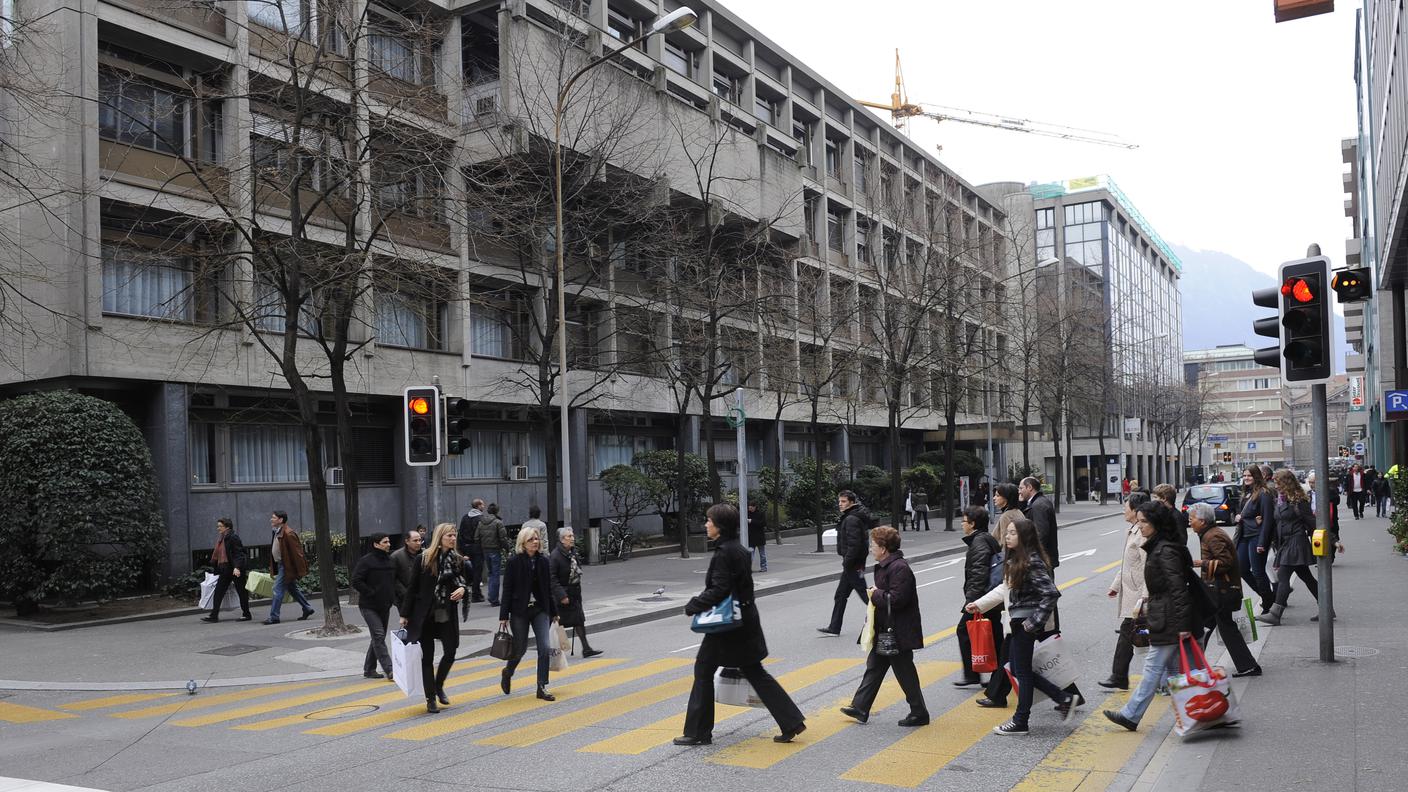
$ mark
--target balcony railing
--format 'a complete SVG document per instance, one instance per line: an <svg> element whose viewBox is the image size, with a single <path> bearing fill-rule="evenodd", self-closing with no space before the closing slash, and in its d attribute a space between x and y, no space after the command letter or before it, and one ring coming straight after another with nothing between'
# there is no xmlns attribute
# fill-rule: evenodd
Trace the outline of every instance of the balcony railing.
<svg viewBox="0 0 1408 792"><path fill-rule="evenodd" d="M482 80L466 87L464 91L464 99L462 109L462 124L483 123L497 116L501 110L500 103L501 82L495 74L492 78Z"/></svg>

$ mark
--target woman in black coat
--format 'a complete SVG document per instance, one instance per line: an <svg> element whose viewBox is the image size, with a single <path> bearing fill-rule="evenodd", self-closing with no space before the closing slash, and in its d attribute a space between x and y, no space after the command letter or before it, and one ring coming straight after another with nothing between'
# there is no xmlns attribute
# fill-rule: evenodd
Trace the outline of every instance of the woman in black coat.
<svg viewBox="0 0 1408 792"><path fill-rule="evenodd" d="M741 625L730 631L704 634L696 659L694 681L686 712L683 736L673 739L676 745L706 745L711 743L714 720L714 676L719 667L736 667L750 683L781 729L781 734L774 737L775 742L789 742L806 728L803 714L781 686L761 665L768 653L754 596L750 552L739 543L739 513L733 505L716 504L708 510L705 528L708 538L717 543L706 576L706 588L685 606L685 615L692 616L709 611L731 594L741 613Z"/></svg>
<svg viewBox="0 0 1408 792"><path fill-rule="evenodd" d="M218 537L216 547L212 554L212 563L218 576L213 596L211 613L200 620L206 622L218 622L220 609L227 591L231 585L235 586L241 609L240 621L247 621L252 618L249 608L249 598L244 572L246 568L247 556L242 540L234 531L232 520L226 516L217 520Z"/></svg>
<svg viewBox="0 0 1408 792"><path fill-rule="evenodd" d="M912 571L900 550L900 536L892 526L879 526L870 531L872 556L877 560L874 568L875 584L867 593L875 609L876 644L869 653L863 678L849 706L841 707L842 713L862 723L866 722L887 671L892 669L909 705L910 713L897 724L902 727L925 726L930 719L913 659L914 651L923 648L923 634L916 582ZM892 630L899 653L881 656L878 652L880 634Z"/></svg>
<svg viewBox="0 0 1408 792"><path fill-rule="evenodd" d="M1315 563L1309 536L1315 529L1315 517L1308 497L1291 471L1283 468L1275 473L1274 482L1279 496L1275 510L1276 532L1272 541L1276 549L1276 564L1275 601L1269 612L1258 616L1256 620L1273 625L1279 625L1290 591L1290 581L1292 574L1299 576L1318 603L1318 589L1316 581L1310 570L1310 564Z"/></svg>
<svg viewBox="0 0 1408 792"><path fill-rule="evenodd" d="M456 552L456 525L449 523L442 523L436 526L431 543L426 546L414 568L412 581L399 607L401 626L407 629L407 643L420 642L422 651L422 678L428 713L440 712L436 704L450 705L443 686L449 675L459 643L459 632L455 617L456 605L464 599L466 592L463 558ZM441 641L442 657L437 670L432 664L434 641L437 637Z"/></svg>
<svg viewBox="0 0 1408 792"><path fill-rule="evenodd" d="M557 602L560 626L573 628L575 638L580 639L583 645L583 657L588 658L600 655L601 651L590 647L584 622L580 565L575 549L575 532L569 527L559 528L559 543L550 555L551 581L553 597Z"/></svg>
<svg viewBox="0 0 1408 792"><path fill-rule="evenodd" d="M515 552L504 568L499 630L511 629L513 640L513 652L501 674L501 688L506 696L511 692L511 678L527 649L528 629L532 628L537 648L537 698L546 701L555 701L555 697L548 691L550 654L549 632L559 619L558 603L552 592L552 571L546 556L540 552L543 544L543 536L536 528L522 528L515 541Z"/></svg>

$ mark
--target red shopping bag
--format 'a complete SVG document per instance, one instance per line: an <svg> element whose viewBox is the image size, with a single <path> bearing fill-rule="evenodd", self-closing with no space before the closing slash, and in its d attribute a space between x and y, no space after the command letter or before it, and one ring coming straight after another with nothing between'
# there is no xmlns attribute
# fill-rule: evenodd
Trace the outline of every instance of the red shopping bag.
<svg viewBox="0 0 1408 792"><path fill-rule="evenodd" d="M966 626L970 641L972 670L976 673L994 672L998 669L997 656L991 621L983 617L979 616L968 621Z"/></svg>

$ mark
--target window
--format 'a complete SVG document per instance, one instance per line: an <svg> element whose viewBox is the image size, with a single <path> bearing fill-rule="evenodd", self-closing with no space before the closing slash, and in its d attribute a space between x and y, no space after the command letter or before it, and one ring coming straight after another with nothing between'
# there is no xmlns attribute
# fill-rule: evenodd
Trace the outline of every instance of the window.
<svg viewBox="0 0 1408 792"><path fill-rule="evenodd" d="M445 474L447 478L458 479L503 479L505 472L503 446L504 432L484 430L469 432L470 446L463 454L444 456L446 467Z"/></svg>
<svg viewBox="0 0 1408 792"><path fill-rule="evenodd" d="M238 424L230 426L231 457L231 483L286 483L307 481L307 460L303 428L295 425L253 425ZM325 459L332 459L325 454Z"/></svg>
<svg viewBox="0 0 1408 792"><path fill-rule="evenodd" d="M419 216L436 221L443 220L443 190L439 167L433 163L413 162L408 158L384 150L372 161L372 179L375 186L375 198L377 206L385 211Z"/></svg>
<svg viewBox="0 0 1408 792"><path fill-rule="evenodd" d="M741 89L741 79L715 70L713 77L712 84L715 94L721 98L736 104L740 101Z"/></svg>
<svg viewBox="0 0 1408 792"><path fill-rule="evenodd" d="M872 258L871 253L871 231L870 224L866 221L858 221L856 227L856 233L857 255L860 260L867 263L871 262Z"/></svg>
<svg viewBox="0 0 1408 792"><path fill-rule="evenodd" d="M265 185L287 195L296 183L300 189L320 190L333 185L324 181L333 174L325 153L327 145L322 131L297 124L290 124L276 118L255 113L252 117L252 160L257 178Z"/></svg>
<svg viewBox="0 0 1408 792"><path fill-rule="evenodd" d="M631 17L612 6L608 6L607 19L607 32L613 37L622 42L633 40L641 35L644 31L644 26L642 22ZM643 48L643 41L636 46Z"/></svg>
<svg viewBox="0 0 1408 792"><path fill-rule="evenodd" d="M685 77L693 78L697 70L698 61L697 54L667 40L663 46L662 61L667 68Z"/></svg>
<svg viewBox="0 0 1408 792"><path fill-rule="evenodd" d="M302 36L312 32L311 15L306 13L301 0L247 0L247 14L250 20L268 28L282 32L291 33ZM306 19L309 23L306 29L304 23Z"/></svg>
<svg viewBox="0 0 1408 792"><path fill-rule="evenodd" d="M106 139L169 154L182 155L186 153L185 136L187 107L189 98L169 86L143 80L103 66L99 71L99 118L100 136Z"/></svg>
<svg viewBox="0 0 1408 792"><path fill-rule="evenodd" d="M631 465L636 454L655 450L658 446L655 438L651 437L616 434L597 434L590 437L592 449L593 468L598 476L603 471L616 465Z"/></svg>
<svg viewBox="0 0 1408 792"><path fill-rule="evenodd" d="M254 296L255 300L251 311L256 330L280 333L284 332L287 303L276 283L266 274L258 274L255 279ZM321 335L323 309L321 295L315 292L307 295L300 306L298 324L300 332L306 335L316 337Z"/></svg>
<svg viewBox="0 0 1408 792"><path fill-rule="evenodd" d="M443 329L447 304L426 296L397 291L392 288L377 289L375 318L378 344L425 349L443 349Z"/></svg>
<svg viewBox="0 0 1408 792"><path fill-rule="evenodd" d="M1050 208L1036 210L1036 229L1037 260L1041 261L1055 257L1054 209Z"/></svg>
<svg viewBox="0 0 1408 792"><path fill-rule="evenodd" d="M189 426L189 447L191 478L191 484L216 484L215 441L216 424L193 422Z"/></svg>
<svg viewBox="0 0 1408 792"><path fill-rule="evenodd" d="M827 175L839 179L839 145L837 141L827 138L825 145L825 166Z"/></svg>
<svg viewBox="0 0 1408 792"><path fill-rule="evenodd" d="M854 183L862 194L868 189L868 157L866 153L857 148L854 160Z"/></svg>
<svg viewBox="0 0 1408 792"><path fill-rule="evenodd" d="M476 305L472 308L471 323L471 353L476 356L497 358L513 360L519 357L516 328L519 324L517 320L517 311L509 307L494 305Z"/></svg>
<svg viewBox="0 0 1408 792"><path fill-rule="evenodd" d="M174 254L121 245L104 243L102 247L103 279L103 311L107 313L150 317L187 322L204 322L214 319L216 299L214 284L196 276L190 258Z"/></svg>
<svg viewBox="0 0 1408 792"><path fill-rule="evenodd" d="M776 126L779 111L778 104L775 100L769 98L762 94L755 95L755 103L754 114L756 118L769 124Z"/></svg>
<svg viewBox="0 0 1408 792"><path fill-rule="evenodd" d="M827 235L828 247L833 250L842 251L844 242L844 217L836 212L828 211L827 216Z"/></svg>
<svg viewBox="0 0 1408 792"><path fill-rule="evenodd" d="M402 36L383 31L371 34L368 38L368 58L371 66L388 76L408 83L419 84L421 80L420 62L413 42Z"/></svg>
<svg viewBox="0 0 1408 792"><path fill-rule="evenodd" d="M0 0L0 48L4 48L10 45L14 30L16 15L16 0Z"/></svg>

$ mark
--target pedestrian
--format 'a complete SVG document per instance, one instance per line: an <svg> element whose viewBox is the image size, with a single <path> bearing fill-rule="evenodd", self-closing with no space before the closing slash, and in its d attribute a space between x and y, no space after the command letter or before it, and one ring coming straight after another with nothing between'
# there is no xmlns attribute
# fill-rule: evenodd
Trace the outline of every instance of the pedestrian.
<svg viewBox="0 0 1408 792"><path fill-rule="evenodd" d="M533 529L521 529L517 535L514 552L504 569L499 630L511 630L513 651L501 674L501 689L506 696L511 692L511 678L527 650L528 630L532 627L537 651L537 699L553 702L556 697L549 692L550 631L558 619L557 601L552 597L552 574L549 562L542 552L544 542L542 533Z"/></svg>
<svg viewBox="0 0 1408 792"><path fill-rule="evenodd" d="M1152 493L1153 497L1165 503L1170 509L1172 513L1186 544L1189 536L1189 526L1187 513L1179 508L1176 502L1177 496L1177 488L1167 483L1162 483L1155 486Z"/></svg>
<svg viewBox="0 0 1408 792"><path fill-rule="evenodd" d="M1124 477L1121 482L1120 501L1122 505L1130 495L1131 489L1130 479L1128 477Z"/></svg>
<svg viewBox="0 0 1408 792"><path fill-rule="evenodd" d="M370 550L358 560L353 570L350 582L359 595L358 607L370 634L370 643L364 661L364 677L376 680L384 676L376 670L379 662L387 679L392 677L392 661L386 645L386 634L390 610L394 600L397 582L396 564L390 557L391 539L386 533L377 532L370 535Z"/></svg>
<svg viewBox="0 0 1408 792"><path fill-rule="evenodd" d="M1243 499L1237 521L1237 529L1235 537L1236 555L1240 575L1260 598L1260 613L1269 612L1274 599L1271 583L1266 572L1267 555L1262 538L1275 535L1275 496L1264 481L1259 465L1250 465L1243 472Z"/></svg>
<svg viewBox="0 0 1408 792"><path fill-rule="evenodd" d="M488 605L497 608L500 604L501 565L504 552L510 549L504 524L499 515L500 511L497 504L490 503L478 524L476 542L481 557L487 569L487 589Z"/></svg>
<svg viewBox="0 0 1408 792"><path fill-rule="evenodd" d="M535 505L528 508L529 519L520 525L520 531L530 529L538 531L541 537L547 535L547 525L541 518L541 509ZM509 544L516 544L516 535L514 541Z"/></svg>
<svg viewBox="0 0 1408 792"><path fill-rule="evenodd" d="M975 601L992 588L990 581L994 561L1001 552L999 543L988 530L989 516L987 510L980 506L968 506L963 511L964 540L966 546L963 592L965 603ZM972 669L971 644L967 627L973 616L961 608L956 634L964 674L954 684L957 688L983 684L980 675ZM983 615L992 622L994 649L1003 642L1003 634L1001 619L1003 607L1001 603ZM993 675L1004 675L1000 670Z"/></svg>
<svg viewBox="0 0 1408 792"><path fill-rule="evenodd" d="M467 620L469 605L473 602L484 602L481 581L481 571L483 564L482 554L479 549L478 526L483 517L485 504L482 499L476 498L471 501L471 507L461 519L457 530L457 541L458 553L466 562L465 576L472 594L461 603L462 621Z"/></svg>
<svg viewBox="0 0 1408 792"><path fill-rule="evenodd" d="M298 620L306 620L316 612L298 586L298 581L308 573L308 566L301 539L288 523L286 511L273 511L270 520L272 529L270 571L274 578L270 612L263 625L279 624L282 601L286 589L302 608L302 613Z"/></svg>
<svg viewBox="0 0 1408 792"><path fill-rule="evenodd" d="M1137 509L1139 531L1144 538L1145 564L1146 607L1149 647L1139 685L1124 706L1118 710L1103 710L1106 718L1131 731L1135 731L1177 653L1181 639L1192 636L1198 622L1191 585L1201 585L1187 573L1193 563L1187 544L1179 541L1179 528L1171 510L1162 501L1154 500Z"/></svg>
<svg viewBox="0 0 1408 792"><path fill-rule="evenodd" d="M583 658L589 658L602 654L600 650L593 649L589 644L585 623L579 558L575 550L575 533L571 527L563 527L558 530L559 541L550 555L551 585L553 597L557 600L559 624L574 629L574 639L580 639L583 645Z"/></svg>
<svg viewBox="0 0 1408 792"><path fill-rule="evenodd" d="M1210 504L1200 502L1192 505L1189 511L1190 525L1199 538L1201 557L1193 562L1194 567L1198 568L1216 606L1216 629L1233 660L1235 668L1234 677L1261 676L1262 670L1246 645L1243 635L1232 618L1242 607L1243 599L1235 545L1227 535L1216 523L1214 510ZM1210 629L1202 640L1205 646L1212 633Z"/></svg>
<svg viewBox="0 0 1408 792"><path fill-rule="evenodd" d="M464 560L456 550L458 538L455 524L446 522L436 526L430 543L422 552L411 584L399 608L401 626L407 629L407 642L418 642L421 646L421 670L427 713L439 713L437 703L448 706L450 702L444 690L459 644L459 631L454 619L456 604L467 598L468 591L464 575ZM433 663L434 642L440 640L442 655L438 668Z"/></svg>
<svg viewBox="0 0 1408 792"><path fill-rule="evenodd" d="M1275 601L1268 613L1258 615L1257 620L1272 625L1279 625L1290 593L1290 579L1293 574L1300 578L1318 602L1318 589L1316 580L1309 569L1313 559L1309 538L1315 527L1314 515L1308 498L1290 470L1284 468L1275 472L1274 481L1278 496L1275 512L1276 529L1273 536L1263 535L1262 542L1276 548L1276 564Z"/></svg>
<svg viewBox="0 0 1408 792"><path fill-rule="evenodd" d="M998 484L994 491L993 501L999 513L997 522L990 529L993 536L1001 546L1007 525L1014 519L1023 516L1020 505L1018 486L1010 482L1003 482Z"/></svg>
<svg viewBox="0 0 1408 792"><path fill-rule="evenodd" d="M875 584L867 593L875 608L875 627L877 640L867 655L865 672L849 706L840 707L843 714L862 723L867 723L873 705L887 672L892 670L909 706L909 713L897 723L902 727L928 726L930 719L913 657L914 651L923 648L923 633L916 581L912 570L902 554L900 534L891 526L880 526L870 530L871 552L875 559L874 576ZM883 631L892 631L896 650L895 654L881 654L878 637ZM965 508L986 513L977 507L970 506ZM991 538L983 531L983 538Z"/></svg>
<svg viewBox="0 0 1408 792"><path fill-rule="evenodd" d="M847 600L852 592L866 605L865 561L868 543L866 537L871 526L870 512L859 503L854 492L843 489L838 495L838 504L841 514L836 530L836 553L842 557L842 569L835 594L832 614L828 626L817 629L821 633L833 636L840 635Z"/></svg>
<svg viewBox="0 0 1408 792"><path fill-rule="evenodd" d="M1144 540L1138 528L1138 508L1151 500L1145 492L1132 492L1124 505L1124 517L1128 524L1121 564L1111 582L1106 596L1116 600L1117 614L1120 621L1110 677L1097 683L1102 688L1127 690L1129 686L1129 669L1134 653L1134 623L1143 601L1147 596L1144 580L1145 553L1143 549Z"/></svg>
<svg viewBox="0 0 1408 792"><path fill-rule="evenodd" d="M999 548L999 553L995 560L1002 558L1002 549L1008 529L1014 521L1023 517L1020 505L1018 485L1008 482L1002 482L995 487L993 500L999 511L999 518L991 529L991 533ZM985 691L985 696L977 700L977 705L986 708L1006 708L1011 686L1008 674L1000 670L990 675ZM1009 661L1010 653L1011 633L1003 634L1000 621L994 620L994 637L999 659L999 669Z"/></svg>
<svg viewBox="0 0 1408 792"><path fill-rule="evenodd" d="M1019 495L1025 505L1023 509L1024 514L1033 522L1042 546L1048 560L1050 577L1054 580L1056 568L1060 565L1058 545L1058 528L1055 507L1051 499L1041 492L1041 485L1038 479L1029 476L1023 479L1019 487ZM1061 634L1059 607L1053 606L1052 619L1053 623L1052 632L1057 635ZM1072 683L1065 690L1079 702L1083 702L1084 698L1076 684Z"/></svg>
<svg viewBox="0 0 1408 792"><path fill-rule="evenodd" d="M1366 508L1369 503L1374 503L1377 507L1377 498L1375 494L1375 487L1380 476L1375 468L1371 465L1364 469L1364 479L1363 477L1365 506ZM1364 507L1360 507L1362 512Z"/></svg>
<svg viewBox="0 0 1408 792"><path fill-rule="evenodd" d="M682 735L672 740L677 746L710 745L715 718L714 695L714 675L720 667L736 668L748 681L780 728L780 734L773 737L775 742L789 743L806 729L804 715L779 683L761 664L769 653L755 601L750 554L739 542L739 514L734 506L722 503L711 506L706 513L705 531L708 538L716 544L707 572L705 589L686 604L684 611L688 617L707 612L731 596L741 616L741 624L733 630L703 634L696 658L693 684L688 702Z"/></svg>
<svg viewBox="0 0 1408 792"><path fill-rule="evenodd" d="M415 564L419 561L422 548L423 536L423 528L418 525L416 529L407 532L403 540L403 545L389 556L396 566L395 596L394 600L399 610L400 604L404 601L405 595L413 581Z"/></svg>
<svg viewBox="0 0 1408 792"><path fill-rule="evenodd" d="M750 554L754 551L759 555L759 571L765 574L768 570L768 564L766 552L767 542L766 532L767 524L765 514L756 501L749 500L747 511L748 517L748 542L751 549Z"/></svg>
<svg viewBox="0 0 1408 792"><path fill-rule="evenodd" d="M200 620L204 622L218 622L221 605L230 586L234 586L240 604L241 614L238 621L248 621L252 619L249 607L249 597L244 572L246 568L247 556L242 540L235 532L231 518L223 517L217 520L218 538L212 554L211 562L218 577L214 592L211 613Z"/></svg>
<svg viewBox="0 0 1408 792"><path fill-rule="evenodd" d="M1028 735L1029 718L1035 691L1040 689L1059 705L1068 720L1083 701L1078 695L1065 692L1033 672L1032 659L1036 643L1051 634L1057 599L1061 596L1050 573L1051 566L1034 524L1028 517L1015 519L1008 527L1004 539L1005 559L1002 582L975 601L964 606L970 614L987 613L1006 599L1010 621L1010 665L1018 686L1018 703L1012 719L994 728L994 733L1001 735Z"/></svg>
<svg viewBox="0 0 1408 792"><path fill-rule="evenodd" d="M1386 475L1377 475L1375 478L1372 492L1373 492L1376 511L1376 517L1388 517L1387 513L1391 498L1391 488L1389 480Z"/></svg>

